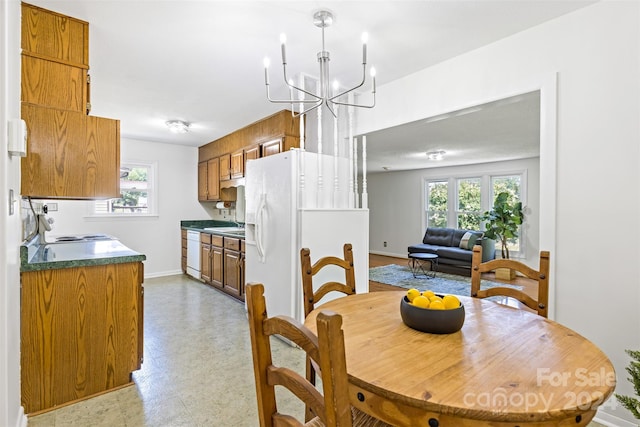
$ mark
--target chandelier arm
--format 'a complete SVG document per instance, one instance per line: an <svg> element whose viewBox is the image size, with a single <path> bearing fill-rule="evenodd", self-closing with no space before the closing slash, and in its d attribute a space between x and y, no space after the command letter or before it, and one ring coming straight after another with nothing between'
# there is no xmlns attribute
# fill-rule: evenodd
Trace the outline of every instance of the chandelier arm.
<svg viewBox="0 0 640 427"><path fill-rule="evenodd" d="M333 104L347 106L362 108L366 108L370 109L374 107L375 107L375 93L374 95L374 99L372 104L370 105L354 104L350 103L346 103L335 101L331 101Z"/></svg>
<svg viewBox="0 0 640 427"><path fill-rule="evenodd" d="M324 101L324 102L327 107L332 114L334 118L337 118L337 115L333 108L329 102L330 100L328 99ZM333 102L334 104L336 103L334 102Z"/></svg>
<svg viewBox="0 0 640 427"><path fill-rule="evenodd" d="M267 98L270 102L277 103L284 103L288 104L295 103L313 103L322 102L321 98L320 98L313 94L309 94L317 99L313 100L297 100L293 101L290 99L282 99L280 100L276 99L272 99L270 96L269 84L267 84L266 87L267 94Z"/></svg>
<svg viewBox="0 0 640 427"><path fill-rule="evenodd" d="M291 83L289 83L289 79L287 75L286 62L283 62L283 75L285 84L289 87L304 93L314 98L315 98L315 100L307 101L300 101L299 99L298 103L301 102L317 102L318 100L322 101L322 97L315 94L304 89L298 87Z"/></svg>
<svg viewBox="0 0 640 427"><path fill-rule="evenodd" d="M296 114L294 110L292 110L292 113L293 117L298 117L306 114L316 109L322 105L323 101L322 100L318 100L316 104L312 106L307 109Z"/></svg>
<svg viewBox="0 0 640 427"><path fill-rule="evenodd" d="M328 99L332 102L335 103L338 103L334 100L351 92L363 86L366 80L366 64L363 64L363 74L362 81L356 86L346 90Z"/></svg>

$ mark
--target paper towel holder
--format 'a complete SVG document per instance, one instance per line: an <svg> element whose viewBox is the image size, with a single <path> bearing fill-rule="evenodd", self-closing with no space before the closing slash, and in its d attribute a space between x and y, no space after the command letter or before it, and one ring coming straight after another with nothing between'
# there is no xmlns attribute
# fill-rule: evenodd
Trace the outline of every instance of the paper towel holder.
<svg viewBox="0 0 640 427"><path fill-rule="evenodd" d="M223 202L217 202L216 204L216 208L219 209L230 209L234 207L234 202L229 201L225 201Z"/></svg>

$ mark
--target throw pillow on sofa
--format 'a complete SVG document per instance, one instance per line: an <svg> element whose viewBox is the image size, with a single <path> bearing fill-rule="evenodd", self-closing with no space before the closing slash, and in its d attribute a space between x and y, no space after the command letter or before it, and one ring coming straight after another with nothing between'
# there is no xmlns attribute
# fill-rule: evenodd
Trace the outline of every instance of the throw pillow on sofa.
<svg viewBox="0 0 640 427"><path fill-rule="evenodd" d="M476 244L476 242L480 236L478 234L470 232L466 232L463 236L460 242L459 246L461 249L472 250L474 245Z"/></svg>

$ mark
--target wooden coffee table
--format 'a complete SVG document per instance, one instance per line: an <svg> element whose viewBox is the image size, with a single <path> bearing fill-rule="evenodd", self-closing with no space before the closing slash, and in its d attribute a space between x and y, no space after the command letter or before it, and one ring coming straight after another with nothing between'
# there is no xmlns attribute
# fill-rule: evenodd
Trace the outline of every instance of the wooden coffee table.
<svg viewBox="0 0 640 427"><path fill-rule="evenodd" d="M428 278L434 278L436 275L438 267L438 255L429 253L409 253L409 266L415 279L421 274ZM427 261L429 264L430 269L425 269Z"/></svg>

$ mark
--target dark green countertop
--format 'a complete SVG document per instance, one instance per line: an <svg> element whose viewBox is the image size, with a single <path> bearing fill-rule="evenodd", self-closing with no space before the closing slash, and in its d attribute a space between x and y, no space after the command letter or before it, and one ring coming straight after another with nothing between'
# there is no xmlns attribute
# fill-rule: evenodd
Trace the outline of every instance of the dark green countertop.
<svg viewBox="0 0 640 427"><path fill-rule="evenodd" d="M146 256L130 249L117 240L105 240L51 243L41 244L37 236L31 241L20 246L21 272L68 268L144 261Z"/></svg>
<svg viewBox="0 0 640 427"><path fill-rule="evenodd" d="M181 221L181 228L183 229L190 230L236 238L244 239L244 233L239 234L236 232L229 232L205 230L205 228L228 227L239 228L238 226L239 224L243 225L242 223L228 222L224 221L212 220L189 220L185 221Z"/></svg>

